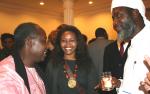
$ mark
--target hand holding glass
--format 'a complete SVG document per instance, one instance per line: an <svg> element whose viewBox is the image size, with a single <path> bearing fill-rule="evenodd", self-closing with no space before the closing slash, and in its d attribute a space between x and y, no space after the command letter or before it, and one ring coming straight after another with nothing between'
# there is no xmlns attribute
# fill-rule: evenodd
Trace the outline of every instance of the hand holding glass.
<svg viewBox="0 0 150 94"><path fill-rule="evenodd" d="M101 78L101 82L102 90L105 91L110 91L114 88L112 83L112 79L111 72L103 72Z"/></svg>

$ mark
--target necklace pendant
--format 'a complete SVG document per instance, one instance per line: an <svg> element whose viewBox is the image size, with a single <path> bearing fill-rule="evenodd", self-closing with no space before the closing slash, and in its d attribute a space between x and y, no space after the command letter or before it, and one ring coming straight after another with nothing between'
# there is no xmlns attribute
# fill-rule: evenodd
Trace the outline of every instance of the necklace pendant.
<svg viewBox="0 0 150 94"><path fill-rule="evenodd" d="M77 82L75 78L73 77L72 77L68 79L68 87L71 88L75 88L77 84Z"/></svg>

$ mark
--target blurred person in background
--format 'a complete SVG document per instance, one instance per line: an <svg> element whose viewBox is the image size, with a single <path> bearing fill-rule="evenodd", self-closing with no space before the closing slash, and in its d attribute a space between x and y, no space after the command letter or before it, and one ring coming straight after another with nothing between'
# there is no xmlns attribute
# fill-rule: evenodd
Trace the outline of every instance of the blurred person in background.
<svg viewBox="0 0 150 94"><path fill-rule="evenodd" d="M2 49L0 51L0 61L6 57L12 54L13 50L14 42L14 36L11 34L7 33L3 33L1 36L1 41Z"/></svg>
<svg viewBox="0 0 150 94"><path fill-rule="evenodd" d="M95 66L98 73L99 74L101 74L103 71L103 62L104 50L106 46L112 42L113 41L108 40L108 36L106 30L103 28L100 27L95 30L95 35L96 39L92 42L89 44L88 45L88 50L91 58Z"/></svg>

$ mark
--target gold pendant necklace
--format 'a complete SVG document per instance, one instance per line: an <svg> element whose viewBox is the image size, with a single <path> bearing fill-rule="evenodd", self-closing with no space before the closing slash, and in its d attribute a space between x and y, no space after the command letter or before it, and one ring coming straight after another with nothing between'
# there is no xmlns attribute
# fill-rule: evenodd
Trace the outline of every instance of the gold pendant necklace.
<svg viewBox="0 0 150 94"><path fill-rule="evenodd" d="M77 82L76 77L77 79L77 73L76 72L78 68L77 64L76 66L75 64L74 73L72 72L69 66L65 63L64 66L64 72L66 75L67 80L68 78L68 87L71 88L75 88L77 86Z"/></svg>
<svg viewBox="0 0 150 94"><path fill-rule="evenodd" d="M73 77L74 78L69 78L68 81L68 87L71 88L75 88L77 84L77 82L75 78Z"/></svg>

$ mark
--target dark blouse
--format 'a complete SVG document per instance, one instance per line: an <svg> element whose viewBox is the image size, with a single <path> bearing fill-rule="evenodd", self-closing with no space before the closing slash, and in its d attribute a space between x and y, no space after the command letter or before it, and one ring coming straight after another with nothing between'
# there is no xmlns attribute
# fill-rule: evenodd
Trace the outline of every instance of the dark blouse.
<svg viewBox="0 0 150 94"><path fill-rule="evenodd" d="M67 79L65 74L64 71L64 64L62 64L56 65L50 62L47 67L47 73L48 73L47 75L48 79L49 87L48 87L50 92L48 93L51 94L97 94L94 90L94 88L96 85L98 81L98 78L93 64L93 66L90 66L89 71L85 70L79 66L78 65L78 69L76 73L77 75L77 84L78 82L79 86L74 88L69 88L68 85L68 79ZM67 60L66 62L71 69L73 71L74 71L74 67L76 63L76 61L74 60ZM80 93L83 91L85 93Z"/></svg>

